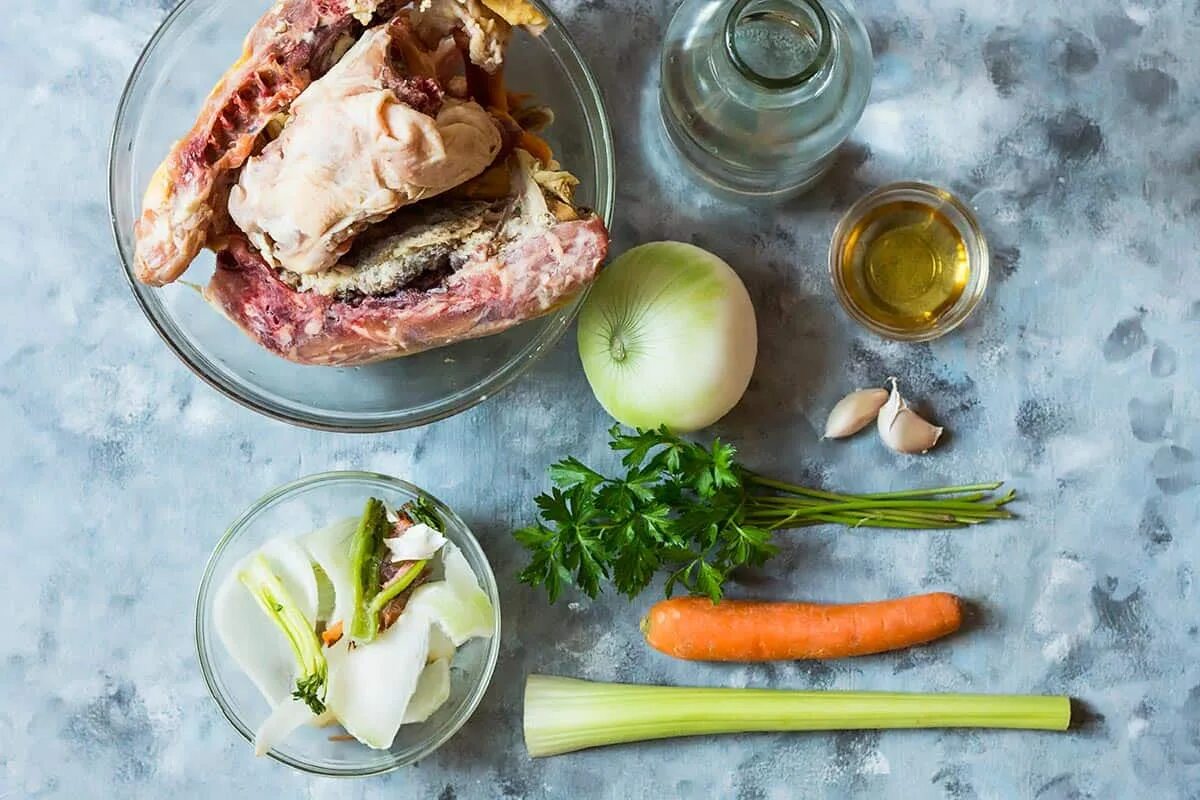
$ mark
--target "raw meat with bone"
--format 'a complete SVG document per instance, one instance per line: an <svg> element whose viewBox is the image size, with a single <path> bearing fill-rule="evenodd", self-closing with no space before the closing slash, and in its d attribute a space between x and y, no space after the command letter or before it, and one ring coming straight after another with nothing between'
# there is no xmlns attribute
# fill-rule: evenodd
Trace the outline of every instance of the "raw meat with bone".
<svg viewBox="0 0 1200 800"><path fill-rule="evenodd" d="M175 145L151 178L143 203L143 214L136 224L135 272L142 282L160 286L172 282L182 274L206 242L215 219L223 212L220 186L231 172L242 166L267 123L294 100L318 76L335 41L357 21L367 21L384 0L279 0L259 21L246 38L242 56L212 90L193 128Z"/></svg>
<svg viewBox="0 0 1200 800"><path fill-rule="evenodd" d="M369 30L326 75L310 86L290 107L291 120L280 136L247 162L229 196L229 214L270 264L301 274L316 273L335 265L358 233L399 208L446 191L483 172L495 159L503 142L497 122L476 103L446 96L436 80L435 52L425 52L403 17ZM455 52L452 39L445 42Z"/></svg>
<svg viewBox="0 0 1200 800"><path fill-rule="evenodd" d="M431 288L404 288L392 295L351 300L292 290L244 239L233 238L228 249L218 254L218 268L204 294L259 343L287 359L304 364L346 366L408 355L452 342L494 334L552 310L592 281L606 254L608 238L601 220L593 218L558 223L515 239L493 253L486 247L477 249L459 269Z"/></svg>
<svg viewBox="0 0 1200 800"><path fill-rule="evenodd" d="M335 43L358 24L367 25L376 14L389 18L405 0L277 0L247 35L241 57L214 86L191 130L175 144L150 179L143 201L142 215L135 224L134 272L141 282L161 287L177 279L211 238L222 233L214 230L225 218L225 193L230 176L246 162L264 128L336 60ZM523 0L423 0L418 19L426 15L471 21L471 50L488 56L482 67L492 72L500 65L492 59L507 39L510 22L536 30L545 24L545 17Z"/></svg>
<svg viewBox="0 0 1200 800"><path fill-rule="evenodd" d="M498 70L511 24L538 31L546 19L524 0L425 0L399 17L396 3L377 0L280 0L247 38L246 53L214 91L192 133L172 151L151 182L142 219L137 225L139 279L159 286L179 277L202 244L219 249L216 271L204 295L264 347L302 364L349 365L391 358L501 331L555 309L593 280L607 252L608 236L601 219L574 206L570 196L577 179L560 169L543 141L520 130L503 101L495 112L502 126L511 174L500 160L448 200L416 203L372 227L360 248L349 242L364 224L388 213L346 201L330 218L336 228L345 213L347 235L323 237L290 264L262 223L268 215L245 213L254 169L243 170L247 185L229 188L248 157L270 137L259 137L278 112L290 111L290 126L304 117L303 93L323 94L317 78L344 54L345 34L359 35L352 21L367 24L375 11L392 26L417 25L418 37L402 36L390 57L403 63L410 74L370 73L370 86L337 87L336 100L354 99L366 91L388 90L398 106L434 121L447 106L470 107L460 96L469 89L481 104L506 96L498 75L479 93L473 76ZM464 173L442 183L461 181L488 165L468 164L447 165ZM313 191L339 191L339 182L314 182ZM225 205L230 200L244 232L234 229ZM414 158L413 168L438 167ZM445 39L445 25L460 25ZM468 80L461 78L465 50ZM474 135L487 128L473 124Z"/></svg>

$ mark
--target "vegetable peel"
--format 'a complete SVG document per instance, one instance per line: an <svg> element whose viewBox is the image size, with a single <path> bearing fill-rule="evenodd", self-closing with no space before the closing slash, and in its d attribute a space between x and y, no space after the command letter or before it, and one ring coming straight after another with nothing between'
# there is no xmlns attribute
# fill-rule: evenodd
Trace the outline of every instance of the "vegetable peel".
<svg viewBox="0 0 1200 800"><path fill-rule="evenodd" d="M372 501L361 518L344 520L296 538L273 540L241 561L218 589L217 631L241 668L259 687L272 709L254 736L256 754L266 754L300 726L340 723L352 737L375 749L389 748L400 726L426 720L448 701L452 687L450 666L459 646L472 637L494 635L494 609L465 555L442 535L443 520L431 502L416 499L394 513L378 500ZM398 571L383 563L390 551L387 541L413 534L409 542L440 558L402 562ZM356 639L350 628L355 612L364 614L372 628L369 640ZM396 606L395 598L411 591L407 604ZM391 536L403 520L408 526L400 537ZM384 621L383 608L395 609L395 616ZM411 589L433 572L437 579Z"/></svg>
<svg viewBox="0 0 1200 800"><path fill-rule="evenodd" d="M296 698L289 698L274 708L271 713L256 732L254 743L256 756L263 756L287 738L293 731L307 723L316 721L318 717L306 703Z"/></svg>
<svg viewBox="0 0 1200 800"><path fill-rule="evenodd" d="M420 674L413 695L405 712L402 724L411 724L425 722L448 701L451 691L450 659L438 658L429 661Z"/></svg>
<svg viewBox="0 0 1200 800"><path fill-rule="evenodd" d="M294 685L296 661L287 638L271 618L260 610L258 603L238 579L238 575L247 569L252 559L260 555L267 559L271 570L285 586L287 592L300 606L301 613L311 620L315 614L317 591L312 570L306 555L294 542L285 538L276 538L268 541L257 551L238 562L217 589L214 601L214 627L226 650L271 707L277 706L289 697Z"/></svg>
<svg viewBox="0 0 1200 800"><path fill-rule="evenodd" d="M394 625L381 633L368 645L351 647L349 638L329 649L330 670L326 703L349 734L370 747L377 749L388 749L396 736L427 660L430 622L423 616L405 612Z"/></svg>
<svg viewBox="0 0 1200 800"><path fill-rule="evenodd" d="M494 609L485 592L479 587L477 578L460 550L452 544L447 544L444 550L444 580L425 584L418 588L411 597L406 612L425 616L432 624L437 625L456 648L472 638L488 637L494 634Z"/></svg>
<svg viewBox="0 0 1200 800"><path fill-rule="evenodd" d="M353 617L353 571L349 555L352 538L356 533L358 518L347 518L303 536L298 540L309 554L312 560L321 570L333 588L333 606L328 619L348 623Z"/></svg>
<svg viewBox="0 0 1200 800"><path fill-rule="evenodd" d="M402 535L384 540L392 562L414 561L427 560L433 557L445 544L447 540L439 531L424 523L416 523L404 531Z"/></svg>

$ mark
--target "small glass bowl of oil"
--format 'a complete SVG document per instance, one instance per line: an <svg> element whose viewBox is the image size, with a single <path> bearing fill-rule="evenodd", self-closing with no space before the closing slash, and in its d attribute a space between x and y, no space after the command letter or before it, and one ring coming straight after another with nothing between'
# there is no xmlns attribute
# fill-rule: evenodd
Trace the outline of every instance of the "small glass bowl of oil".
<svg viewBox="0 0 1200 800"><path fill-rule="evenodd" d="M972 211L956 197L942 188L917 182L887 184L862 197L847 211L834 230L829 257L831 276L838 299L853 319L881 336L903 341L929 341L954 329L970 315L984 293L988 282L989 254L986 240Z"/></svg>

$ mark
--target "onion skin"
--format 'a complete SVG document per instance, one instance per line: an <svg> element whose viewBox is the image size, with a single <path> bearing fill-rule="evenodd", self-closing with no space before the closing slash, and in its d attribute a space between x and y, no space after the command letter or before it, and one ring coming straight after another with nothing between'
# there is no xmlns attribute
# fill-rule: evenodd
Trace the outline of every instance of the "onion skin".
<svg viewBox="0 0 1200 800"><path fill-rule="evenodd" d="M744 284L731 267L719 257L693 245L677 242L654 242L630 249L602 272L581 312L578 333L579 355L593 392L607 413L626 426L644 428L666 427L679 433L694 431L716 422L737 404L749 385L757 355L757 327L754 309Z"/></svg>

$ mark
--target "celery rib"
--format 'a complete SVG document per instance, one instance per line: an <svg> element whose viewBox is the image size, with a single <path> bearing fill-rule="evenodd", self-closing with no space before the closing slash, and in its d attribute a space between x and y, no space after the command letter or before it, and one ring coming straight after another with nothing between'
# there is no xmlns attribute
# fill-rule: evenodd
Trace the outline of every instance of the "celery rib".
<svg viewBox="0 0 1200 800"><path fill-rule="evenodd" d="M238 573L238 579L249 591L266 616L273 621L287 639L296 661L299 675L293 697L306 703L315 715L325 712L324 699L328 668L325 656L311 620L307 619L263 555L259 553L252 558L246 568Z"/></svg>
<svg viewBox="0 0 1200 800"><path fill-rule="evenodd" d="M531 675L526 684L524 730L527 747L532 757L549 756L597 746L682 736L748 732L967 727L1064 731L1070 726L1070 698L1059 696L954 694L913 694L874 692L825 692L758 689L667 687L599 683L551 676Z"/></svg>

